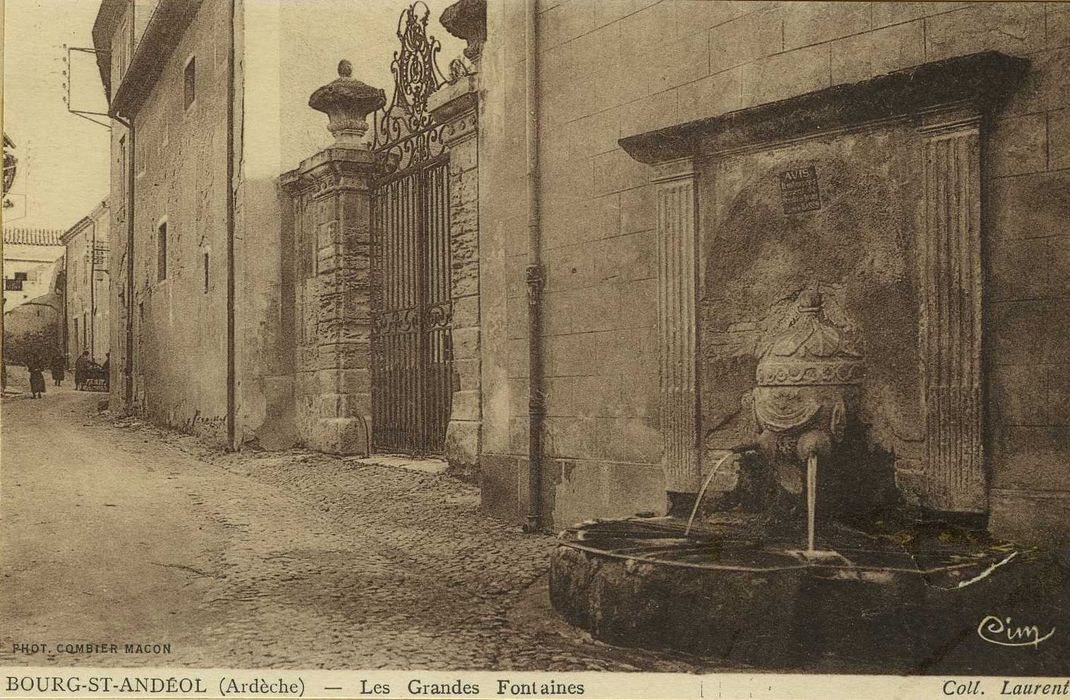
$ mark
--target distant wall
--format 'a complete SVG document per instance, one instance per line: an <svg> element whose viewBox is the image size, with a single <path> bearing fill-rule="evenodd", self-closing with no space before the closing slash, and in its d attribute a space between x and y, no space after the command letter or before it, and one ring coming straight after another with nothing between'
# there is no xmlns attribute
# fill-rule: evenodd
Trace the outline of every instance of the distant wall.
<svg viewBox="0 0 1070 700"><path fill-rule="evenodd" d="M62 348L61 326L62 320L63 295L55 290L35 298L4 314L4 362L10 364L25 365L34 360L49 363L56 353L61 352Z"/></svg>

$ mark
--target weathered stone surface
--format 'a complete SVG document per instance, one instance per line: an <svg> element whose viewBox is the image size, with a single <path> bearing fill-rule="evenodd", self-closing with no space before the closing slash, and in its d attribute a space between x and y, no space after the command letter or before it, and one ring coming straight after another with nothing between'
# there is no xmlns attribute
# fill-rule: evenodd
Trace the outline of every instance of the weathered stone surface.
<svg viewBox="0 0 1070 700"><path fill-rule="evenodd" d="M814 140L783 148L726 158L717 168L719 187L710 195L717 222L703 244L700 322L704 357L700 359L703 417L701 433L708 448L727 449L756 435L750 408L742 401L752 388L762 343L767 342L801 289L820 279L830 318L849 319L869 360L861 411L873 442L889 452L898 451L903 436L920 435L918 353L919 306L913 245L902 233L911 230L921 192L907 189L908 175L919 167L916 152L891 146L893 140L914 138L908 128L893 133L851 134L835 140ZM812 166L815 170L821 209L786 215L779 174Z"/></svg>
<svg viewBox="0 0 1070 700"><path fill-rule="evenodd" d="M364 421L359 418L346 418L330 417L319 419L314 425L312 434L306 437L306 444L313 449L330 454L359 455L369 454L369 435Z"/></svg>
<svg viewBox="0 0 1070 700"><path fill-rule="evenodd" d="M992 176L997 177L1029 174L1044 171L1047 166L1047 119L1044 114L1006 118L997 122L992 133L989 160Z"/></svg>
<svg viewBox="0 0 1070 700"><path fill-rule="evenodd" d="M828 2L808 2L804 3L788 3L783 10L784 51L789 51L796 48L821 43L849 35L863 33L870 29L871 10L869 6L852 3Z"/></svg>
<svg viewBox="0 0 1070 700"><path fill-rule="evenodd" d="M480 422L476 420L467 420L455 419L452 415L446 431L445 444L445 453L449 466L450 473L465 479L478 479L480 473L479 468L479 458L481 445L480 436Z"/></svg>
<svg viewBox="0 0 1070 700"><path fill-rule="evenodd" d="M296 279L293 307L297 332L295 354L298 368L315 372L299 372L294 391L295 419L301 441L310 447L337 454L367 454L370 444L371 401L370 364L370 252L368 242L370 207L369 181L391 166L379 153L336 145L305 160L299 168L282 176L282 187L294 201L293 270Z"/></svg>
<svg viewBox="0 0 1070 700"><path fill-rule="evenodd" d="M831 72L833 85L861 80L923 63L925 59L924 40L924 22L919 20L845 38L834 43L831 48L832 56Z"/></svg>
<svg viewBox="0 0 1070 700"><path fill-rule="evenodd" d="M777 53L783 50L783 15L774 8L750 13L715 27L709 32L710 44L710 63L711 73L715 74L754 61L766 54Z"/></svg>
<svg viewBox="0 0 1070 700"><path fill-rule="evenodd" d="M983 105L1001 101L1024 77L1029 61L992 52L985 52L934 62L860 82L802 94L798 85L781 96L789 98L767 104L743 101L755 106L718 117L713 117L621 140L621 146L636 159L648 163L666 161L696 153L701 148L716 151L827 130L848 124L915 113L931 107L965 101ZM781 80L791 72L775 71L776 79ZM805 63L792 69L796 71L805 69Z"/></svg>
<svg viewBox="0 0 1070 700"><path fill-rule="evenodd" d="M972 5L960 12L943 14L930 18L926 23L926 55L938 59L985 50L995 50L1014 55L1032 54L1044 46L1045 29L1043 5L1032 3L986 3L982 5Z"/></svg>
<svg viewBox="0 0 1070 700"><path fill-rule="evenodd" d="M1022 625L1041 620L1039 637L1070 622L1062 569L1051 557L1020 548L961 537L941 546L920 531L916 544L879 547L865 554L844 549L841 556L808 562L790 553L790 545L773 545L752 549L723 546L715 539L682 540L682 523L638 520L636 527L649 522L650 536L662 532L660 539L631 539L625 534L609 534L627 528L627 522L602 521L568 530L551 558L551 601L566 619L611 644L677 650L723 661L751 663L765 670L943 673L954 672L1062 675L1070 669L1069 645L1056 634L1044 643L1013 653L978 636L979 627L1008 617ZM680 556L674 559L666 543L681 542ZM649 555L635 553L653 547Z"/></svg>

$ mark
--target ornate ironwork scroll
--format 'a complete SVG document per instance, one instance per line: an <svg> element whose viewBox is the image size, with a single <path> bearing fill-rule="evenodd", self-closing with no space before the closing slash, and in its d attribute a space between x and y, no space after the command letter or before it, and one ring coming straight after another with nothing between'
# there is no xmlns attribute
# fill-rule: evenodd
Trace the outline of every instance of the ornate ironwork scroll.
<svg viewBox="0 0 1070 700"><path fill-rule="evenodd" d="M430 9L422 2L416 2L400 14L397 35L400 45L391 62L391 71L394 77L394 92L389 104L374 114L372 145L373 150L394 153L399 157L398 170L439 156L445 149L441 139L442 125L436 124L427 108L428 98L447 81L437 64L436 58L441 48L440 42L427 32Z"/></svg>

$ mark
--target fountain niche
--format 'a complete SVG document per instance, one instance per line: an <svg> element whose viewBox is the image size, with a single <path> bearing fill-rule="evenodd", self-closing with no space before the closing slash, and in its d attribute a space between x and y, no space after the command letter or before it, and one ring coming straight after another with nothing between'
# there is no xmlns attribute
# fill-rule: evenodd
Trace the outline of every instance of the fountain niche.
<svg viewBox="0 0 1070 700"><path fill-rule="evenodd" d="M977 54L622 140L626 152L654 167L661 271L659 302L666 514L586 522L565 530L551 559L551 600L567 620L609 643L681 651L722 662L772 669L1063 674L1070 671L1065 573L1040 550L997 540L986 532L987 474L984 457L983 284L980 194L983 126L1025 72L1024 61L997 54ZM1044 642L1012 649L990 628L993 620L1008 629L1020 624L1061 630Z"/></svg>

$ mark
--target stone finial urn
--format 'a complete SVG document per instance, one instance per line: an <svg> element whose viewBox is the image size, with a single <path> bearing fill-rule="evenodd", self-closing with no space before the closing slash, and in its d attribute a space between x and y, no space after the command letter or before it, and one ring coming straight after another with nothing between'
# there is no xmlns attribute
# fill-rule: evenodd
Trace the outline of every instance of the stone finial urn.
<svg viewBox="0 0 1070 700"><path fill-rule="evenodd" d="M361 148L365 148L362 138L368 129L367 115L384 106L386 102L384 90L374 88L352 77L352 64L346 59L339 62L337 79L313 92L309 100L309 106L328 115L329 119L328 129L335 138L335 145Z"/></svg>
<svg viewBox="0 0 1070 700"><path fill-rule="evenodd" d="M487 8L487 0L459 0L444 10L440 18L440 23L450 34L466 41L467 45L463 53L473 63L479 60L486 38L487 22L486 18Z"/></svg>
<svg viewBox="0 0 1070 700"><path fill-rule="evenodd" d="M754 414L761 431L759 442L766 457L775 463L802 463L811 455L827 457L844 438L849 412L856 410L860 386L864 371L863 356L854 348L845 331L835 325L824 315L822 294L814 288L801 292L785 326L767 345L759 360L753 397ZM791 473L785 478L777 478L789 492L798 493L802 486Z"/></svg>

